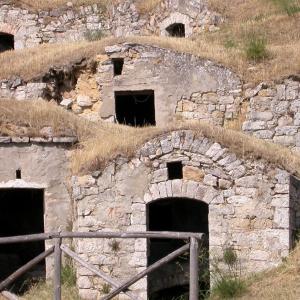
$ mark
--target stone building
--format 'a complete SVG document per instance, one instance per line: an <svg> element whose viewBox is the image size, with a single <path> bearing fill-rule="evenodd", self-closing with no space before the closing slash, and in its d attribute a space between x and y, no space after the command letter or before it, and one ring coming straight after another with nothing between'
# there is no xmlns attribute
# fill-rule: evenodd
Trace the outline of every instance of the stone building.
<svg viewBox="0 0 300 300"><path fill-rule="evenodd" d="M187 37L203 30L217 30L222 20L220 15L209 10L205 1L201 0L184 1L182 0L165 0L153 11L144 13L140 10L137 2L133 0L129 0L123 1L116 5L96 3L92 5L78 6L70 1L63 6L51 9L37 11L17 5L11 0L0 0L0 52L11 49L19 49L29 47L33 47L43 43L57 43L99 38L105 35L123 36L134 35L155 35Z"/></svg>
<svg viewBox="0 0 300 300"><path fill-rule="evenodd" d="M297 195L299 188L299 181L284 170L263 159L256 160L239 156L212 139L202 136L191 130L170 132L149 141L137 151L132 159L119 158L110 163L103 171L80 177L73 177L72 182L76 214L74 229L84 232L104 230L115 231L144 231L149 230L164 231L205 232L208 237L208 247L211 258L221 256L226 247L233 247L237 252L244 275L271 268L279 264L283 257L287 256L293 244L293 233L298 225L299 207ZM178 246L177 242L151 240L148 246L145 240L118 240L118 250L112 254L111 240L100 240L87 245L83 240L79 240L75 250L97 266L105 269L114 277L126 279ZM139 282L133 287L145 299L148 286L148 295L167 289L172 294L172 288L184 287L189 281L182 269L170 266ZM99 296L99 292L102 282L97 280L82 268L78 268L78 285L81 295L89 299L94 299Z"/></svg>
<svg viewBox="0 0 300 300"><path fill-rule="evenodd" d="M69 229L72 222L72 199L69 186L70 171L68 155L70 146L77 140L71 137L9 137L0 137L0 162L1 166L0 175L0 211L1 236L11 236L31 234L44 232L55 232ZM45 250L51 243L35 242L30 244L14 244L0 247L0 261L1 271L0 275L1 281L15 270ZM50 256L46 264L42 262L32 272L42 277L46 277L46 265L48 276L51 272L52 259ZM19 282L15 285L19 286Z"/></svg>

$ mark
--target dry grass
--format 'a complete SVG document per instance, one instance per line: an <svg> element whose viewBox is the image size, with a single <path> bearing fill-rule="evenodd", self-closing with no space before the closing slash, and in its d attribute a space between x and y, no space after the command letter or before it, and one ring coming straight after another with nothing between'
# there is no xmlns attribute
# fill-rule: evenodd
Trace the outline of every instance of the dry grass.
<svg viewBox="0 0 300 300"><path fill-rule="evenodd" d="M145 14L154 10L162 1L163 0L136 0L136 5L138 10L141 14Z"/></svg>
<svg viewBox="0 0 300 300"><path fill-rule="evenodd" d="M35 10L44 10L56 8L66 6L66 5L68 1L66 0L14 0L15 5L23 7L28 9ZM73 6L77 7L83 5L99 4L105 7L106 6L110 4L115 4L117 0L72 0Z"/></svg>
<svg viewBox="0 0 300 300"><path fill-rule="evenodd" d="M51 284L43 282L33 286L25 295L20 298L20 300L52 300L53 298L53 288ZM80 300L81 298L79 297L77 288L72 286L62 285L62 299L67 300Z"/></svg>
<svg viewBox="0 0 300 300"><path fill-rule="evenodd" d="M82 140L91 136L95 125L65 110L53 103L49 103L45 101L31 101L28 103L12 100L0 100L0 135L17 136L40 136L40 130L45 127L52 127L55 136L78 136L79 139Z"/></svg>
<svg viewBox="0 0 300 300"><path fill-rule="evenodd" d="M14 0L14 3L19 6L32 10L46 10L66 6L67 0ZM98 4L105 8L109 5L117 5L121 0L74 0L70 2L72 2L74 7L77 7L83 5L87 5ZM162 0L135 0L137 5L137 9L138 9L140 13L144 14L149 12L153 10Z"/></svg>
<svg viewBox="0 0 300 300"><path fill-rule="evenodd" d="M127 41L131 42L151 44L213 60L233 69L247 82L256 82L280 79L287 76L299 73L300 69L300 13L290 16L278 5L273 3L287 0L232 0L230 6L220 0L209 0L211 7L226 16L226 21L218 32L210 33L203 33L191 39L182 39L158 37L146 37L110 38L90 43L86 42L57 45L48 45L40 46L34 49L26 49L18 51L7 52L0 54L0 78L4 79L14 76L20 76L27 81L46 72L50 66L68 64L75 60L83 57L92 58L99 53L103 53L105 46ZM249 36L263 37L267 43L268 59L259 63L255 63L247 59L245 50ZM137 0L141 11L151 10L158 4L160 0L151 0L143 1ZM46 1L24 0L37 7ZM53 5L57 5L63 0L49 1ZM300 8L300 0L292 0L298 2Z"/></svg>
<svg viewBox="0 0 300 300"><path fill-rule="evenodd" d="M120 155L128 158L132 157L137 149L147 141L162 134L181 129L189 129L194 131L196 135L210 138L228 148L232 152L243 158L264 159L279 166L296 175L300 176L300 155L282 146L260 140L237 131L229 130L219 127L215 127L209 124L196 121L177 124L173 124L165 128L154 127L140 128L136 128L113 124L109 124L102 122L96 123L90 122L68 112L54 104L43 101L34 101L22 102L11 100L0 100L0 134L9 135L38 135L41 128L48 126L53 127L55 135L76 135L79 140L79 144L73 155L72 166L74 173L85 173L102 168L110 161Z"/></svg>
<svg viewBox="0 0 300 300"><path fill-rule="evenodd" d="M247 294L239 299L244 300L260 299L267 300L291 300L300 299L300 245L298 245L290 256L285 263L283 263L280 267L258 275L251 280L251 283L247 289Z"/></svg>

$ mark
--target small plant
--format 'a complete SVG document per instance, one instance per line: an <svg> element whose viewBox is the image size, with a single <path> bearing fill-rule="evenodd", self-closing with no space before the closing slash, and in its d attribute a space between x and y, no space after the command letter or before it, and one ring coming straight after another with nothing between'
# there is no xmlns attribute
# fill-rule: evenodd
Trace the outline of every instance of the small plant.
<svg viewBox="0 0 300 300"><path fill-rule="evenodd" d="M119 242L115 240L113 240L109 245L111 248L113 252L117 252L120 251L120 242Z"/></svg>
<svg viewBox="0 0 300 300"><path fill-rule="evenodd" d="M223 259L225 264L231 267L235 265L237 261L237 255L235 251L234 252L233 248L230 247L225 249L223 255Z"/></svg>
<svg viewBox="0 0 300 300"><path fill-rule="evenodd" d="M255 34L250 34L250 37L247 39L245 48L246 56L248 60L252 60L256 62L266 59L268 57L268 53L265 38L259 36Z"/></svg>
<svg viewBox="0 0 300 300"><path fill-rule="evenodd" d="M228 299L233 298L239 296L243 294L245 290L245 283L242 281L238 279L234 278L230 278L230 276L224 276L224 277L220 279L214 287L213 289L213 293L214 293L223 299Z"/></svg>
<svg viewBox="0 0 300 300"><path fill-rule="evenodd" d="M111 289L111 286L108 284L104 283L101 288L101 292L104 294L106 294L110 293Z"/></svg>
<svg viewBox="0 0 300 300"><path fill-rule="evenodd" d="M103 31L99 29L97 30L87 30L84 35L84 38L88 41L95 41L100 40L105 37L105 35Z"/></svg>
<svg viewBox="0 0 300 300"><path fill-rule="evenodd" d="M70 287L75 286L76 286L76 272L73 264L70 258L66 257L65 262L62 268L61 275L62 284L63 284Z"/></svg>
<svg viewBox="0 0 300 300"><path fill-rule="evenodd" d="M246 291L246 286L244 282L241 278L241 269L239 261L236 253L232 247L224 248L223 255L221 261L226 267L220 267L218 262L213 265L213 269L214 282L213 286L212 293L223 299L228 299L236 297L241 295Z"/></svg>

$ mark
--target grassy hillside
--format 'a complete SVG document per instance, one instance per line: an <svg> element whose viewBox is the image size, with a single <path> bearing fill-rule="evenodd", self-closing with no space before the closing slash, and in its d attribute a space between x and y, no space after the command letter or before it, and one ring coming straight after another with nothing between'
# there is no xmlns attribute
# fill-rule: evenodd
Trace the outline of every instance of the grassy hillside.
<svg viewBox="0 0 300 300"><path fill-rule="evenodd" d="M258 275L251 281L247 289L247 293L240 300L251 300L255 299L272 300L293 300L300 299L300 245L298 245L288 259L280 267Z"/></svg>

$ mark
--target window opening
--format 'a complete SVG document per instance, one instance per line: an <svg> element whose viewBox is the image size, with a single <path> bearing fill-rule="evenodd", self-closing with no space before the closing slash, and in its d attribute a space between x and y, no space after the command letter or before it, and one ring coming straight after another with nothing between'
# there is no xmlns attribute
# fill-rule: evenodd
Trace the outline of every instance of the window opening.
<svg viewBox="0 0 300 300"><path fill-rule="evenodd" d="M118 123L126 125L138 127L147 126L156 126L155 115L154 90L145 90L143 91L129 91L115 92L115 100L116 118Z"/></svg>
<svg viewBox="0 0 300 300"><path fill-rule="evenodd" d="M181 161L177 162L171 162L167 163L168 175L168 179L171 180L178 179L182 179L183 177L183 166Z"/></svg>
<svg viewBox="0 0 300 300"><path fill-rule="evenodd" d="M16 172L16 179L21 179L21 169L17 169Z"/></svg>
<svg viewBox="0 0 300 300"><path fill-rule="evenodd" d="M116 59L112 59L114 70L114 76L122 75L123 68L124 64L124 59L122 58L114 58Z"/></svg>

